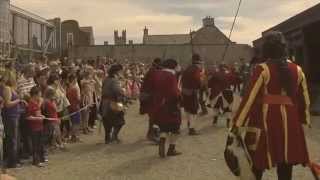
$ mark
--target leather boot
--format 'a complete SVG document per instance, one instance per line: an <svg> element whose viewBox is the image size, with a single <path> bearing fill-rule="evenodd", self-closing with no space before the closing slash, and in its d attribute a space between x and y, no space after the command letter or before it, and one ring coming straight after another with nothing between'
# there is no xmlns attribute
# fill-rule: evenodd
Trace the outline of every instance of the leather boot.
<svg viewBox="0 0 320 180"><path fill-rule="evenodd" d="M175 146L175 144L170 144L169 147L167 154L167 156L177 156L183 154L180 152L176 151Z"/></svg>
<svg viewBox="0 0 320 180"><path fill-rule="evenodd" d="M118 135L122 127L122 126L118 127L114 127L112 139L112 141L118 144L122 142L121 141L118 137Z"/></svg>
<svg viewBox="0 0 320 180"><path fill-rule="evenodd" d="M161 158L165 158L165 150L166 138L162 137L161 136L159 143L159 155Z"/></svg>
<svg viewBox="0 0 320 180"><path fill-rule="evenodd" d="M105 138L105 144L110 144L112 142L111 135L112 134L107 134Z"/></svg>
<svg viewBox="0 0 320 180"><path fill-rule="evenodd" d="M214 116L213 121L213 125L216 125L218 121L218 116Z"/></svg>

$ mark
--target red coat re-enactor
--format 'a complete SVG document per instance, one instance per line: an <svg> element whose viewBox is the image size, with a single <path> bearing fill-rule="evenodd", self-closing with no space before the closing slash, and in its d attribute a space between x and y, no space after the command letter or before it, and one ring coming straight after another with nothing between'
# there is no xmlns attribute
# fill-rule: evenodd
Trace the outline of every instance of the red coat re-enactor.
<svg viewBox="0 0 320 180"><path fill-rule="evenodd" d="M140 113L143 114L149 114L152 112L153 104L152 96L153 96L155 84L156 82L157 74L159 74L160 69L154 68L156 67L151 67L145 76L143 82L141 86L140 93L141 96L149 96L149 97L145 99L140 101Z"/></svg>
<svg viewBox="0 0 320 180"><path fill-rule="evenodd" d="M202 83L204 75L205 74L204 69L196 65L191 65L183 72L182 79L182 94L183 106L186 112L193 114L197 114L199 109L199 94L198 96L199 91L202 86Z"/></svg>
<svg viewBox="0 0 320 180"><path fill-rule="evenodd" d="M289 67L293 82L292 89L294 93L293 97L286 96L282 88L277 65L269 63L257 65L251 78L247 93L244 97L239 109L235 116L234 121L236 127L247 127L247 134L245 140L252 158L254 167L259 170L269 169L283 163L293 165L310 163L303 128L303 124L310 125L310 120L309 107L310 103L305 75L299 66L293 63L289 63Z"/></svg>
<svg viewBox="0 0 320 180"><path fill-rule="evenodd" d="M155 73L153 90L154 92L153 100L152 117L157 125L161 126L162 125L181 125L180 100L180 92L178 88L178 83L176 75L174 70L164 69Z"/></svg>

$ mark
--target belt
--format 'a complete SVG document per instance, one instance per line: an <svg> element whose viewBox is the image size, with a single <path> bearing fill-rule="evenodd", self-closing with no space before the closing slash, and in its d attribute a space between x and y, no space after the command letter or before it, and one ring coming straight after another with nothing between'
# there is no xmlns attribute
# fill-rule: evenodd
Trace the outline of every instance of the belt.
<svg viewBox="0 0 320 180"><path fill-rule="evenodd" d="M289 96L279 95L266 95L262 98L262 102L265 104L269 104L282 105L293 105L293 101L292 100Z"/></svg>

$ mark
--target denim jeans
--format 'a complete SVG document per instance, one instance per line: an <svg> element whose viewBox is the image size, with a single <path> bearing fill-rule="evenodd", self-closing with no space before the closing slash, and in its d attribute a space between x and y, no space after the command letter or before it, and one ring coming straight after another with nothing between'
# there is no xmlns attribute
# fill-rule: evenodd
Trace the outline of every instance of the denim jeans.
<svg viewBox="0 0 320 180"><path fill-rule="evenodd" d="M18 155L19 135L19 117L4 117L3 120L5 134L4 145L4 158L6 159L8 168L9 167L15 167L19 160Z"/></svg>
<svg viewBox="0 0 320 180"><path fill-rule="evenodd" d="M31 133L32 139L33 158L33 164L36 165L41 162L44 162L45 157L44 140L43 131L36 131L38 132L33 132Z"/></svg>

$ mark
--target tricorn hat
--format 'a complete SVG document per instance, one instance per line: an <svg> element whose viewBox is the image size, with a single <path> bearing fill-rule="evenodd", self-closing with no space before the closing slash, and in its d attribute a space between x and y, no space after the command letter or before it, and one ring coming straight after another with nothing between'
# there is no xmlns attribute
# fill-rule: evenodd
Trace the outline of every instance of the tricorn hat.
<svg viewBox="0 0 320 180"><path fill-rule="evenodd" d="M193 54L192 59L192 64L203 64L204 63L199 54Z"/></svg>

